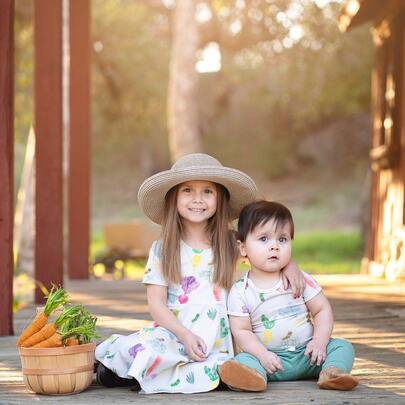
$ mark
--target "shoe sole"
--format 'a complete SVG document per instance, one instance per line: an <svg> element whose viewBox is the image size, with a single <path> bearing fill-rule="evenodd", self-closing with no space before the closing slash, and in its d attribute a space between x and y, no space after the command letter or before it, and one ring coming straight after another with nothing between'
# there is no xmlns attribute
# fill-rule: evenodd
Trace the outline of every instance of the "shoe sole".
<svg viewBox="0 0 405 405"><path fill-rule="evenodd" d="M318 384L321 389L340 390L346 391L351 390L357 386L359 382L358 379L357 379L349 374L343 374L333 378L331 378L322 382Z"/></svg>
<svg viewBox="0 0 405 405"><path fill-rule="evenodd" d="M220 368L219 373L221 380L226 384L232 389L237 390L258 392L259 391L263 391L267 389L267 383L264 379L259 372L238 362L234 360L229 360L223 364Z"/></svg>

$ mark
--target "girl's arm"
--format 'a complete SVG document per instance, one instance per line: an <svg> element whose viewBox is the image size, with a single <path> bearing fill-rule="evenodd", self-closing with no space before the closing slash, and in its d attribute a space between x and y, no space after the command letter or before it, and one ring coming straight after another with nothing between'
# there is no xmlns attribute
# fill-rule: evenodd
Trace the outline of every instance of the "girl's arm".
<svg viewBox="0 0 405 405"><path fill-rule="evenodd" d="M242 351L249 353L257 358L268 373L272 374L278 370L284 370L278 356L274 353L267 350L267 349L252 331L250 317L245 317L229 316L231 329L233 335L236 343Z"/></svg>
<svg viewBox="0 0 405 405"><path fill-rule="evenodd" d="M284 268L281 273L283 281L283 285L286 290L290 284L294 298L300 297L303 293L305 289L305 280L302 272L294 261L290 260L290 262Z"/></svg>
<svg viewBox="0 0 405 405"><path fill-rule="evenodd" d="M159 285L147 284L147 298L150 312L152 317L157 324L174 333L179 340L184 345L186 352L192 360L199 361L203 361L206 357L205 353L207 349L204 340L187 329L186 329L167 306L167 287Z"/></svg>
<svg viewBox="0 0 405 405"><path fill-rule="evenodd" d="M326 358L326 348L332 333L333 327L333 314L332 309L328 300L322 292L319 292L316 296L306 303L306 305L313 317L314 331L312 340L308 343L305 354L308 358L311 357L310 363L312 364L317 363L317 365L321 365Z"/></svg>

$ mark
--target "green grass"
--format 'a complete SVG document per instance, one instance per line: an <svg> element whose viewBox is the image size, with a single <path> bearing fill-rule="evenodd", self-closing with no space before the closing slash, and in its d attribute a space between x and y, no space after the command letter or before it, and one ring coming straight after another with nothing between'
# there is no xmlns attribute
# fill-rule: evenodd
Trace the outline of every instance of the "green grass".
<svg viewBox="0 0 405 405"><path fill-rule="evenodd" d="M293 243L293 258L300 268L309 273L316 274L350 274L359 272L363 248L363 243L359 232L351 231L310 231L297 235ZM93 231L90 251L92 262L97 253L105 249L102 233ZM125 269L127 277L140 279L142 277L144 261L137 262L128 262ZM103 274L102 268L98 268L99 274ZM117 267L119 268L123 264L118 262Z"/></svg>
<svg viewBox="0 0 405 405"><path fill-rule="evenodd" d="M293 257L299 266L305 271L316 274L345 274L358 273L360 269L360 265L363 249L363 242L359 232L351 231L344 232L342 231L312 231L298 234L293 242Z"/></svg>
<svg viewBox="0 0 405 405"><path fill-rule="evenodd" d="M91 235L90 255L90 259L92 263L94 259L96 254L106 248L104 243L102 231L93 231Z"/></svg>

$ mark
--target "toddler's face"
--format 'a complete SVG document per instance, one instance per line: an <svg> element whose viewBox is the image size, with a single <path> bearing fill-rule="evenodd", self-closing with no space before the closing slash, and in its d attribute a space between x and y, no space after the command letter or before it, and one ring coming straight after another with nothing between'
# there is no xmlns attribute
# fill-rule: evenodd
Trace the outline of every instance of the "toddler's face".
<svg viewBox="0 0 405 405"><path fill-rule="evenodd" d="M188 181L181 184L179 186L177 197L177 207L179 214L182 219L183 224L190 223L204 223L215 214L217 205L217 188L215 183L206 181L197 180L193 181Z"/></svg>
<svg viewBox="0 0 405 405"><path fill-rule="evenodd" d="M248 234L244 243L238 242L240 251L242 256L247 256L251 265L252 269L263 272L276 272L282 270L289 262L291 258L291 243L290 224L277 227L273 219L264 224L259 225Z"/></svg>

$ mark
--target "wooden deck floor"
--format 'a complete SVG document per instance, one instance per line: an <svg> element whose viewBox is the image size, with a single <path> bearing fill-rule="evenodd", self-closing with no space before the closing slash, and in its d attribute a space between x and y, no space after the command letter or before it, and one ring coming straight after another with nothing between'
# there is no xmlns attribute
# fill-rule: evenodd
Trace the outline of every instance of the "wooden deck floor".
<svg viewBox="0 0 405 405"><path fill-rule="evenodd" d="M0 338L0 404L28 404L42 402L80 404L99 404L154 403L158 404L170 401L174 403L231 403L304 404L405 404L405 284L392 285L384 281L372 279L359 275L347 276L316 276L333 305L335 316L335 327L333 335L349 339L355 345L356 359L353 374L360 378L361 384L356 390L349 392L338 392L318 390L315 381L282 382L269 384L267 392L253 394L232 392L226 390L194 395L159 394L150 396L140 395L125 388L106 389L94 384L86 391L77 395L57 397L36 395L26 391L22 381L19 356L15 348L16 337ZM136 281L111 281L92 280L88 281L67 281L66 286L74 301L83 303L99 316L99 331L103 338L107 337L112 333L128 334L148 323L149 318L143 286ZM15 330L18 335L33 312L32 306L17 313L15 319Z"/></svg>

